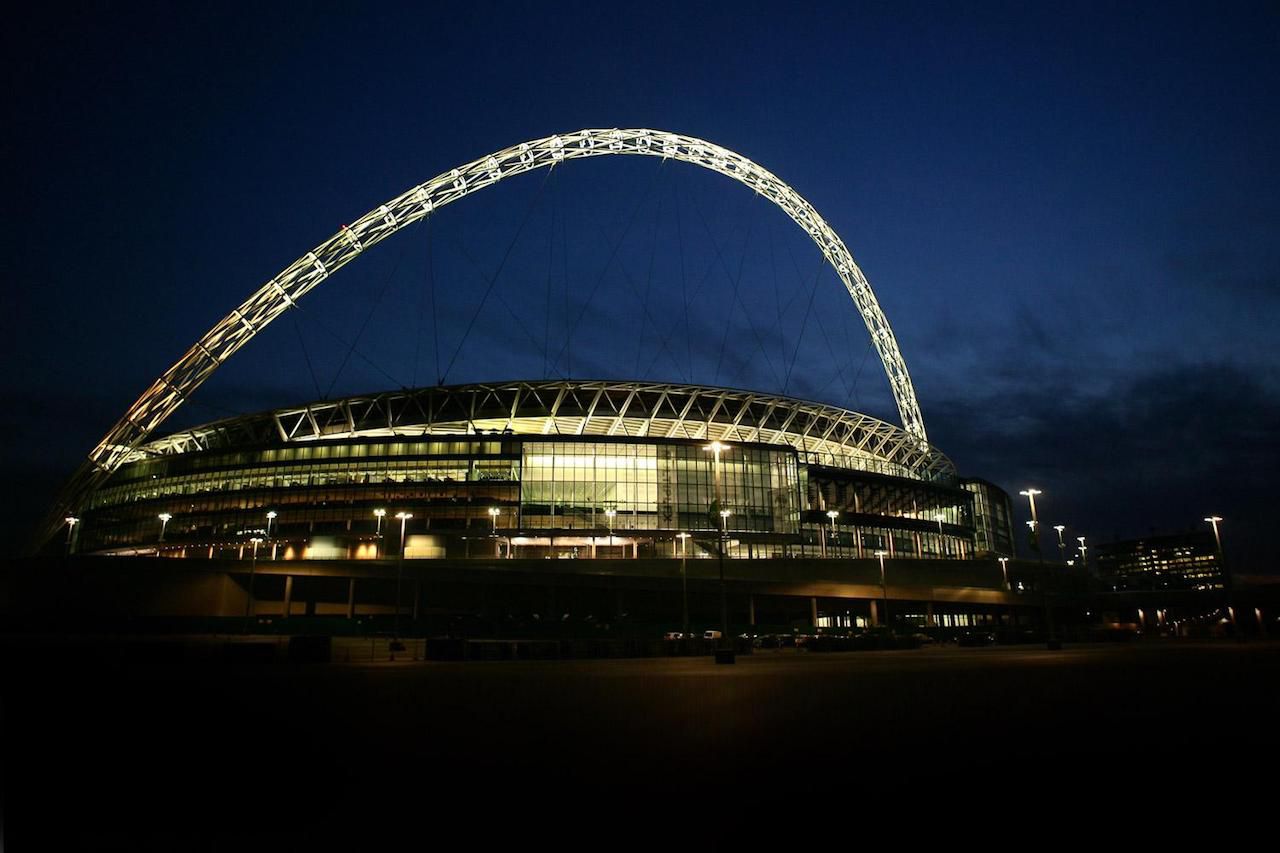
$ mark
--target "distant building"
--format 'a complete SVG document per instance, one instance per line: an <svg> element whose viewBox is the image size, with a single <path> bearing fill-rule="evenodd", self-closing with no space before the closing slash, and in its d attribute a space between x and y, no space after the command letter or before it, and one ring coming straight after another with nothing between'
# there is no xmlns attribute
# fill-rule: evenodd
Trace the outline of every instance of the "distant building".
<svg viewBox="0 0 1280 853"><path fill-rule="evenodd" d="M1097 546L1093 562L1104 591L1179 589L1221 589L1223 585L1221 564L1212 532L1206 530L1179 534L1154 536Z"/></svg>
<svg viewBox="0 0 1280 853"><path fill-rule="evenodd" d="M975 555L979 557L1014 557L1014 549L1012 505L1008 493L988 481L977 478L965 478L960 481L961 487L974 495L974 543Z"/></svg>

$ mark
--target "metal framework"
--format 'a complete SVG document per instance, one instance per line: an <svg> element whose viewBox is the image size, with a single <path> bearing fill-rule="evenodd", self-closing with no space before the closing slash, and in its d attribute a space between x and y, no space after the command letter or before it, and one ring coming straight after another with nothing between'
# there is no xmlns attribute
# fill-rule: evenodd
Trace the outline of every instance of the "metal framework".
<svg viewBox="0 0 1280 853"><path fill-rule="evenodd" d="M474 384L393 391L315 403L216 422L147 442L125 458L126 462L166 455L272 444L375 437L406 437L432 435L602 436L763 443L793 447L809 463L947 483L955 479L955 468L945 455L893 425L861 413L826 405L747 391L692 385L623 381L548 380Z"/></svg>
<svg viewBox="0 0 1280 853"><path fill-rule="evenodd" d="M573 159L620 154L662 157L694 164L737 180L773 202L809 234L845 284L866 325L886 371L905 432L916 439L922 452L927 452L927 436L910 377L890 327L866 279L843 242L807 200L772 173L735 152L696 138L653 129L587 129L525 142L466 163L414 187L354 221L289 265L211 328L179 360L152 383L102 439L66 485L50 520L54 526L65 512L76 510L86 495L114 471L220 365L305 294L376 243L438 209L506 178Z"/></svg>

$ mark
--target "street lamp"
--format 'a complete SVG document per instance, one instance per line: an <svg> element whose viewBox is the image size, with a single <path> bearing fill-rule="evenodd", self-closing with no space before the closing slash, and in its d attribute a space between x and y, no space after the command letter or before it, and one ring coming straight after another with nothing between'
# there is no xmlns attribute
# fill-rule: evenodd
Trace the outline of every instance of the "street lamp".
<svg viewBox="0 0 1280 853"><path fill-rule="evenodd" d="M939 535L939 558L945 557L945 545L943 527L944 515L940 513L935 514L935 519L938 523Z"/></svg>
<svg viewBox="0 0 1280 853"><path fill-rule="evenodd" d="M266 537L268 541L271 541L271 531L274 520L278 517L278 513L271 509L266 515L267 520ZM276 557L276 544L273 540L272 544L271 555L273 561Z"/></svg>
<svg viewBox="0 0 1280 853"><path fill-rule="evenodd" d="M72 553L73 539L73 534L75 526L81 520L77 517L73 516L67 516L64 520L67 525L66 551L68 555Z"/></svg>
<svg viewBox="0 0 1280 853"><path fill-rule="evenodd" d="M1224 520L1223 518L1215 515L1215 516L1206 517L1203 521L1210 523L1212 527L1215 539L1216 546L1220 554L1222 549L1220 534L1218 524Z"/></svg>
<svg viewBox="0 0 1280 853"><path fill-rule="evenodd" d="M682 607L682 635L686 640L688 637L688 610L686 561L687 557L687 544L690 534L682 531L675 536L680 541L681 549Z"/></svg>
<svg viewBox="0 0 1280 853"><path fill-rule="evenodd" d="M1064 563L1066 562L1065 553L1065 547L1066 549L1064 538L1065 525L1059 525L1052 527L1057 532L1059 541L1060 556Z"/></svg>
<svg viewBox="0 0 1280 853"><path fill-rule="evenodd" d="M1035 499L1036 495L1043 494L1039 489L1030 488L1019 492L1020 495L1028 497L1032 519L1028 522L1031 532L1031 547L1039 551L1038 536L1038 518L1036 510Z"/></svg>
<svg viewBox="0 0 1280 853"><path fill-rule="evenodd" d="M720 459L721 453L730 447L718 441L713 441L702 448L712 452L714 457L714 509L718 510L721 518L721 533L718 550L721 621L721 647L716 656L716 663L734 663L733 646L729 646L727 612L727 602L724 575L725 536L727 532L727 519L732 512L722 508Z"/></svg>
<svg viewBox="0 0 1280 853"><path fill-rule="evenodd" d="M1007 570L1007 564L1009 560L1007 557L999 557L998 560L1001 565L1002 571L1002 575L1005 587L1009 589L1009 584Z"/></svg>
<svg viewBox="0 0 1280 853"><path fill-rule="evenodd" d="M887 592L885 564L885 560L886 552L878 549L875 553L879 560L881 579L883 608L884 610L884 626L889 627L889 618Z"/></svg>
<svg viewBox="0 0 1280 853"><path fill-rule="evenodd" d="M732 514L730 509L721 509L719 513L721 520L721 533L718 554L721 607L721 641L722 651L727 657L726 662L733 662L733 650L729 640L727 616L727 602L724 577L724 556L727 546L727 519ZM716 662L720 662L719 656Z"/></svg>
<svg viewBox="0 0 1280 853"><path fill-rule="evenodd" d="M163 543L167 524L172 518L171 514L166 512L158 515L159 520L162 522L162 525L159 537L158 542Z"/></svg>
<svg viewBox="0 0 1280 853"><path fill-rule="evenodd" d="M496 531L496 523L501 511L499 507L489 507L487 511L491 519L491 529L495 544L495 558L500 557L500 547Z"/></svg>
<svg viewBox="0 0 1280 853"><path fill-rule="evenodd" d="M401 596L402 580L405 551L405 534L407 521L413 517L413 513L401 512L394 516L401 521L401 536L399 554L397 577L396 608L393 623L393 631L394 639L398 644L399 638L398 626L401 607Z"/></svg>
<svg viewBox="0 0 1280 853"><path fill-rule="evenodd" d="M382 526L383 519L386 514L386 510L382 508L373 509L373 514L375 515L377 524L376 533L378 540L375 544L375 558L380 558L384 555L382 545L383 541Z"/></svg>
<svg viewBox="0 0 1280 853"><path fill-rule="evenodd" d="M1036 552L1041 569L1039 578L1043 588L1043 596L1045 619L1047 634L1047 646L1051 651L1060 648L1060 643L1056 640L1053 620L1053 616L1049 601L1048 579L1044 567L1043 553L1040 547L1038 539L1038 519L1035 502L1035 496L1043 493L1039 489L1029 488L1018 493L1028 498L1032 518L1028 523L1030 530L1030 545Z"/></svg>
<svg viewBox="0 0 1280 853"><path fill-rule="evenodd" d="M255 537L250 538L252 546L251 571L249 581L245 615L246 619L246 633L250 622L254 606L254 581L256 569L256 562L259 545L264 541L261 537Z"/></svg>
<svg viewBox="0 0 1280 853"><path fill-rule="evenodd" d="M1087 555L1086 536L1080 536L1076 538L1079 543L1078 550L1081 556L1081 561L1082 567L1087 569Z"/></svg>
<svg viewBox="0 0 1280 853"><path fill-rule="evenodd" d="M608 508L605 512L609 529L609 545L611 549L613 546L613 538L614 534L613 530L614 522L617 512L615 508Z"/></svg>
<svg viewBox="0 0 1280 853"><path fill-rule="evenodd" d="M1220 572L1222 573L1227 604L1227 610L1233 625L1235 625L1231 577L1226 565L1218 524L1224 520L1221 516L1212 515L1203 519L1212 525Z"/></svg>

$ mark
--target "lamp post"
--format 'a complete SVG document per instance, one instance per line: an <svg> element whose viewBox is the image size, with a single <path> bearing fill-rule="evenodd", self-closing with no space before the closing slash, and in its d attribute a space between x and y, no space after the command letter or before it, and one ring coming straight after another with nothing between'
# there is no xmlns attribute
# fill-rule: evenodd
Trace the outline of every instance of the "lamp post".
<svg viewBox="0 0 1280 853"><path fill-rule="evenodd" d="M279 514L274 510L269 510L266 515L267 520L266 539L272 543L271 554L272 561L276 558L276 543L271 539L271 535L273 523Z"/></svg>
<svg viewBox="0 0 1280 853"><path fill-rule="evenodd" d="M1028 523L1031 530L1031 547L1039 552L1038 533L1038 519L1035 502L1035 496L1043 493L1039 489L1030 488L1019 492L1020 495L1028 497L1029 501L1031 516L1031 521Z"/></svg>
<svg viewBox="0 0 1280 853"><path fill-rule="evenodd" d="M1043 553L1038 540L1038 519L1035 502L1035 496L1043 493L1039 489L1032 488L1020 491L1020 495L1028 497L1032 519L1027 523L1030 528L1030 545L1036 553L1041 570L1040 579L1043 589L1043 597L1045 620L1047 635L1047 649L1056 650L1062 647L1055 634L1052 609L1049 602L1048 578L1044 566Z"/></svg>
<svg viewBox="0 0 1280 853"><path fill-rule="evenodd" d="M252 546L251 569L250 573L246 606L246 634L251 621L254 605L254 581L256 569L256 562L259 545L264 541L263 538L254 536L250 540Z"/></svg>
<svg viewBox="0 0 1280 853"><path fill-rule="evenodd" d="M727 609L727 602L724 577L724 556L727 546L727 519L733 513L727 509L721 509L719 513L721 520L720 546L718 550L720 597L721 611L721 649L728 648L729 662L731 662L733 653L728 634Z"/></svg>
<svg viewBox="0 0 1280 853"><path fill-rule="evenodd" d="M1079 551L1081 558L1081 567L1087 570L1087 555L1086 536L1080 536L1076 537L1079 545L1077 549Z"/></svg>
<svg viewBox="0 0 1280 853"><path fill-rule="evenodd" d="M1003 581L1006 589L1010 589L1007 570L1008 557L999 557L998 560L1001 565Z"/></svg>
<svg viewBox="0 0 1280 853"><path fill-rule="evenodd" d="M491 535L493 536L495 544L495 558L500 557L500 546L496 529L496 523L501 511L499 507L489 507L487 511L491 519Z"/></svg>
<svg viewBox="0 0 1280 853"><path fill-rule="evenodd" d="M681 551L682 606L682 635L684 639L688 639L688 611L686 558L687 560L687 544L690 534L686 532L680 532L676 538L680 541Z"/></svg>
<svg viewBox="0 0 1280 853"><path fill-rule="evenodd" d="M722 451L728 450L728 446L718 441L713 441L702 449L712 451L714 459L714 509L718 511L721 519L721 527L718 551L721 622L721 631L720 648L716 656L716 663L734 663L734 652L729 644L727 614L727 602L724 575L724 554L726 545L725 540L727 532L727 519L732 513L722 507L720 459Z"/></svg>
<svg viewBox="0 0 1280 853"><path fill-rule="evenodd" d="M937 522L939 531L939 558L945 558L945 546L943 528L944 515L941 512L934 515Z"/></svg>
<svg viewBox="0 0 1280 853"><path fill-rule="evenodd" d="M1066 548L1064 538L1065 525L1058 524L1060 525L1055 525L1053 529L1057 532L1059 541L1060 556L1063 562L1066 563L1065 552Z"/></svg>
<svg viewBox="0 0 1280 853"><path fill-rule="evenodd" d="M377 540L375 543L375 559L383 557L383 538L382 527L383 519L386 514L386 509L382 508L373 509L377 524L376 531Z"/></svg>
<svg viewBox="0 0 1280 853"><path fill-rule="evenodd" d="M1222 573L1227 607L1227 612L1233 626L1236 627L1235 614L1233 603L1233 586L1230 573L1227 568L1218 524L1224 520L1221 516L1212 515L1203 519L1212 526L1220 572Z"/></svg>
<svg viewBox="0 0 1280 853"><path fill-rule="evenodd" d="M836 520L840 514L838 510L833 510L826 511L826 514L830 521L831 533L831 542L835 543L837 534L836 525Z"/></svg>
<svg viewBox="0 0 1280 853"><path fill-rule="evenodd" d="M162 524L159 536L158 542L163 544L168 521L169 522L173 516L168 512L157 515Z"/></svg>
<svg viewBox="0 0 1280 853"><path fill-rule="evenodd" d="M884 623L887 628L889 625L889 615L887 593L885 562L886 552L882 550L877 550L874 554L878 557L880 570L882 591L882 599L884 614Z"/></svg>
<svg viewBox="0 0 1280 853"><path fill-rule="evenodd" d="M73 537L75 525L81 520L77 517L73 516L68 516L64 519L67 526L66 553L69 555L73 552Z"/></svg>
<svg viewBox="0 0 1280 853"><path fill-rule="evenodd" d="M401 521L401 533L397 577L396 606L393 622L393 631L394 639L398 644L399 638L398 626L401 607L401 595L403 568L405 555L405 536L407 520L413 518L413 513L401 512L394 516Z"/></svg>
<svg viewBox="0 0 1280 853"><path fill-rule="evenodd" d="M614 529L614 520L617 514L616 508L610 508L605 511L605 514L609 530L609 546L611 550L613 546Z"/></svg>

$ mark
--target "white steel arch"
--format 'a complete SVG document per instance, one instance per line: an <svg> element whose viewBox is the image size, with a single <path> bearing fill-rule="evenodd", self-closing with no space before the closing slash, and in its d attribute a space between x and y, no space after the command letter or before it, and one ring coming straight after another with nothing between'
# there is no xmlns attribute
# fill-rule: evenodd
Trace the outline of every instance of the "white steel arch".
<svg viewBox="0 0 1280 853"><path fill-rule="evenodd" d="M737 153L697 138L654 129L589 129L532 140L487 155L432 178L362 216L286 267L214 326L140 396L98 444L64 488L53 522L78 509L85 495L111 474L217 367L314 287L378 242L444 206L502 179L571 159L618 154L647 155L683 161L715 171L743 183L776 204L812 238L842 280L864 320L885 369L905 431L927 448L927 437L913 386L896 340L866 278L845 245L810 203L774 174Z"/></svg>

